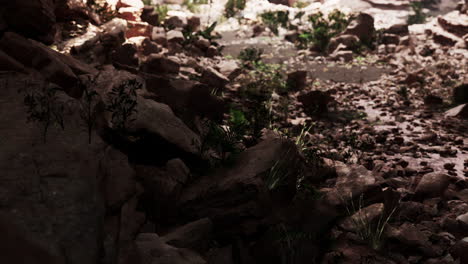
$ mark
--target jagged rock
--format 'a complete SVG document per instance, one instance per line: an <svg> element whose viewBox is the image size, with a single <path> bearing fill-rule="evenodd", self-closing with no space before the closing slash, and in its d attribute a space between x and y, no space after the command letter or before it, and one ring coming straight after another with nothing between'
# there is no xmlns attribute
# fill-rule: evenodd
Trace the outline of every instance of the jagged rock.
<svg viewBox="0 0 468 264"><path fill-rule="evenodd" d="M206 84L215 89L221 89L225 87L229 82L229 79L218 71L212 67L208 67L203 71L202 75L201 80L202 83Z"/></svg>
<svg viewBox="0 0 468 264"><path fill-rule="evenodd" d="M227 76L228 79L231 80L235 79L241 73L241 69L237 62L234 60L228 60L226 61L224 60L217 64L217 68L219 69L219 72L225 76Z"/></svg>
<svg viewBox="0 0 468 264"><path fill-rule="evenodd" d="M164 22L164 25L170 28L183 28L186 23L186 18L184 17L175 16L171 16L171 17L166 18Z"/></svg>
<svg viewBox="0 0 468 264"><path fill-rule="evenodd" d="M157 43L163 46L166 46L167 44L166 30L162 27L154 27L152 32L151 39Z"/></svg>
<svg viewBox="0 0 468 264"><path fill-rule="evenodd" d="M468 119L468 104L464 104L453 108L445 112L445 117L456 117L466 119Z"/></svg>
<svg viewBox="0 0 468 264"><path fill-rule="evenodd" d="M395 24L390 27L386 29L385 29L384 33L393 34L400 36L405 36L409 35L409 31L408 26L407 24Z"/></svg>
<svg viewBox="0 0 468 264"><path fill-rule="evenodd" d="M210 245L209 244L212 234L212 230L213 226L212 221L208 218L205 218L189 223L174 230L165 235L162 239L164 242L175 247L182 248L188 248L203 251L207 250Z"/></svg>
<svg viewBox="0 0 468 264"><path fill-rule="evenodd" d="M386 33L382 35L382 43L387 45L390 44L399 45L400 41L400 39L398 35Z"/></svg>
<svg viewBox="0 0 468 264"><path fill-rule="evenodd" d="M298 100L303 106L307 113L312 114L319 114L328 112L328 104L334 101L334 99L330 94L329 92L315 91L311 91L307 93L299 96L298 95Z"/></svg>
<svg viewBox="0 0 468 264"><path fill-rule="evenodd" d="M430 243L428 235L420 230L420 228L411 223L404 223L398 227L393 227L389 226L386 231L386 234L388 238L397 240L402 246L407 247L413 248L421 251L425 255L431 257L439 256L441 252L434 251L434 247Z"/></svg>
<svg viewBox="0 0 468 264"><path fill-rule="evenodd" d="M458 86L453 89L453 102L457 104L459 104L468 103L468 83L465 83Z"/></svg>
<svg viewBox="0 0 468 264"><path fill-rule="evenodd" d="M437 19L438 23L446 30L451 33L460 37L464 36L468 31L468 15L464 14L462 14L458 11L453 11L443 16L439 16Z"/></svg>
<svg viewBox="0 0 468 264"><path fill-rule="evenodd" d="M2 6L8 11L3 13L4 19L7 25L8 29L16 32L24 36L38 40L46 44L52 44L54 41L54 37L56 29L55 25L56 21L55 10L55 2L52 0L16 0L14 1L2 1Z"/></svg>
<svg viewBox="0 0 468 264"><path fill-rule="evenodd" d="M125 43L127 44L124 44L119 48L112 54L112 60L113 64L117 67L134 67L134 68L138 67L139 62L137 54L137 48L135 44L129 43Z"/></svg>
<svg viewBox="0 0 468 264"><path fill-rule="evenodd" d="M219 236L242 233L248 234L256 230L263 220L274 211L278 213L279 208L290 201L294 195L296 190L295 184L298 170L302 165L295 145L290 141L278 138L265 140L241 153L233 165L228 168L218 170L210 175L203 176L196 182L184 189L179 205L181 214L194 219L209 217L213 222Z"/></svg>
<svg viewBox="0 0 468 264"><path fill-rule="evenodd" d="M462 38L459 37L451 33L446 31L439 27L435 25L432 26L426 29L426 33L430 35L432 35L434 42L444 46L455 46L458 42L463 42Z"/></svg>
<svg viewBox="0 0 468 264"><path fill-rule="evenodd" d="M221 120L226 110L226 106L222 99L219 98L212 94L210 87L193 81L185 80L177 80L169 81L157 76L146 76L146 82L148 91L155 93L157 100L169 105L175 112L190 119L193 119L193 115L197 115L201 117L207 117L213 120Z"/></svg>
<svg viewBox="0 0 468 264"><path fill-rule="evenodd" d="M376 221L378 221L378 219L382 214L384 210L384 203L377 203L379 204L374 204L361 209L353 214L354 215L347 217L341 224L340 222L340 227L345 230L355 232L362 228L362 224L367 224L371 225Z"/></svg>
<svg viewBox="0 0 468 264"><path fill-rule="evenodd" d="M150 6L145 6L142 12L141 16L141 20L144 22L146 22L151 25L157 27L155 26L159 26L159 15L156 11L155 13L154 7Z"/></svg>
<svg viewBox="0 0 468 264"><path fill-rule="evenodd" d="M10 32L4 34L0 41L0 47L4 52L27 68L31 68L37 71L47 80L63 88L70 96L78 98L82 93L82 89L79 85L79 80L71 68L66 63L63 59L64 55L61 54L36 41L26 39L19 35ZM74 62L74 59L69 58L68 62L72 62L79 66L80 62Z"/></svg>
<svg viewBox="0 0 468 264"><path fill-rule="evenodd" d="M334 52L338 47L341 43L343 45L345 50L354 50L359 44L359 39L356 35L340 35L331 39L329 44L328 49L330 53Z"/></svg>
<svg viewBox="0 0 468 264"><path fill-rule="evenodd" d="M288 74L287 81L288 88L294 90L303 90L305 87L306 89L307 81L307 71L295 71Z"/></svg>
<svg viewBox="0 0 468 264"><path fill-rule="evenodd" d="M171 30L166 33L167 40L168 42L172 42L180 44L184 41L184 37L181 31L177 30Z"/></svg>
<svg viewBox="0 0 468 264"><path fill-rule="evenodd" d="M139 253L142 264L151 264L155 263L162 264L206 264L206 261L200 256L196 253L190 250L186 249L179 249L164 243L162 239L158 235L154 233L142 233L137 236L136 241L137 248Z"/></svg>
<svg viewBox="0 0 468 264"><path fill-rule="evenodd" d="M360 13L350 24L347 28L343 33L343 35L344 35L348 34L357 36L360 40L362 42L366 44L370 44L375 31L374 23L374 19L371 15L364 13Z"/></svg>
<svg viewBox="0 0 468 264"><path fill-rule="evenodd" d="M175 60L174 59L157 54L152 54L147 57L146 61L142 62L140 69L144 72L156 74L162 74L166 73L177 74L179 71L180 67L179 63Z"/></svg>
<svg viewBox="0 0 468 264"><path fill-rule="evenodd" d="M26 76L10 73L1 77L8 78L8 85L3 85L0 94L2 99L1 112L8 115L1 115L0 142L2 149L0 156L0 166L4 172L0 175L0 190L0 213L23 230L22 237L29 241L34 241L52 255L65 259L65 263L97 263L100 255L101 221L104 216L104 205L100 196L97 181L103 176L98 168L101 161L99 154L107 147L94 133L91 144L88 143L87 131L83 130L83 123L76 108L72 113L63 112L65 130L51 126L48 130L44 141L43 134L43 127L37 123L27 123L27 109L24 104L25 93L44 84L38 79L30 79ZM58 92L52 105L76 102L73 98ZM26 255L33 256L35 250L31 249ZM26 263L19 260L5 263ZM26 86L35 82L36 86ZM2 252L0 259L6 255ZM5 78L0 83L5 84ZM25 250L28 244L23 244ZM113 167L118 164L109 164Z"/></svg>
<svg viewBox="0 0 468 264"><path fill-rule="evenodd" d="M422 177L415 190L416 195L422 196L428 198L437 197L441 196L448 186L449 185L450 177L442 173L435 172L426 174Z"/></svg>
<svg viewBox="0 0 468 264"><path fill-rule="evenodd" d="M141 16L142 10L138 8L132 7L122 7L118 9L118 12L117 17L124 19L128 21L135 21L133 22L139 21Z"/></svg>
<svg viewBox="0 0 468 264"><path fill-rule="evenodd" d="M147 37L151 37L152 35L153 27L147 23L145 22L144 22L127 21L128 28L126 32L125 31L125 36L127 39L133 37L142 36Z"/></svg>

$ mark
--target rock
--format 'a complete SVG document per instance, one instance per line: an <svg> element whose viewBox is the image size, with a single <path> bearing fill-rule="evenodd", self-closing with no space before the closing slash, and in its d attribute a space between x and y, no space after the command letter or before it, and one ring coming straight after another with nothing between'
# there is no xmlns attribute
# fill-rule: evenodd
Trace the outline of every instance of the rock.
<svg viewBox="0 0 468 264"><path fill-rule="evenodd" d="M288 73L287 80L288 89L296 90L296 91L305 89L307 84L307 71L293 71L295 72Z"/></svg>
<svg viewBox="0 0 468 264"><path fill-rule="evenodd" d="M449 32L448 32L437 26L433 26L426 29L426 33L431 34L434 41L434 42L444 46L454 46L459 42L463 42L463 39Z"/></svg>
<svg viewBox="0 0 468 264"><path fill-rule="evenodd" d="M386 45L390 44L399 45L400 41L400 37L398 35L394 34L385 33L382 37L382 43L386 44Z"/></svg>
<svg viewBox="0 0 468 264"><path fill-rule="evenodd" d="M329 92L324 92L320 91L316 90L318 91L311 91L305 94L298 96L298 100L303 106L305 110L308 114L320 114L328 112L328 104L334 101L334 99L330 94Z"/></svg>
<svg viewBox="0 0 468 264"><path fill-rule="evenodd" d="M162 27L154 27L152 32L151 39L157 43L163 46L166 46L167 44L166 30Z"/></svg>
<svg viewBox="0 0 468 264"><path fill-rule="evenodd" d="M457 104L463 104L468 103L468 83L465 83L458 86L453 89L453 102Z"/></svg>
<svg viewBox="0 0 468 264"><path fill-rule="evenodd" d="M31 68L37 71L48 81L62 87L71 97L79 98L82 93L82 89L79 85L79 79L63 59L63 55L49 48L43 44L35 41L26 39L14 33L5 33L0 40L0 48L8 55L19 63L28 68ZM69 57L69 61L73 61L75 60ZM76 61L76 65L80 64Z"/></svg>
<svg viewBox="0 0 468 264"><path fill-rule="evenodd" d="M293 4L297 1L295 0L268 0L270 3L284 5L289 6L293 6Z"/></svg>
<svg viewBox="0 0 468 264"><path fill-rule="evenodd" d="M443 16L436 17L439 24L443 28L447 31L459 37L463 37L468 31L468 15L460 13L460 11L453 11Z"/></svg>
<svg viewBox="0 0 468 264"><path fill-rule="evenodd" d="M429 106L434 105L439 105L443 104L443 99L441 97L434 95L430 94L424 97L424 104Z"/></svg>
<svg viewBox="0 0 468 264"><path fill-rule="evenodd" d="M124 19L128 21L132 21L136 22L139 21L141 16L142 10L138 8L132 7L122 7L118 9L118 12L117 17Z"/></svg>
<svg viewBox="0 0 468 264"><path fill-rule="evenodd" d="M349 50L354 50L358 47L359 43L359 39L356 35L344 34L337 36L332 38L328 47L328 51L331 53L335 51L340 44L341 44L345 47L342 49Z"/></svg>
<svg viewBox="0 0 468 264"><path fill-rule="evenodd" d="M212 234L212 221L208 218L204 218L199 220L189 223L174 230L170 232L162 238L164 242L172 246L180 248L188 248L197 250L201 251L205 251L209 248L209 244Z"/></svg>
<svg viewBox="0 0 468 264"><path fill-rule="evenodd" d="M117 9L124 7L133 7L141 9L145 8L144 7L144 5L142 1L140 0L119 0L117 4Z"/></svg>
<svg viewBox="0 0 468 264"><path fill-rule="evenodd" d="M373 187L376 182L375 178L373 177L372 172L368 170L363 166L348 166L344 164L337 164L336 167L337 178L335 186L336 190L335 194L342 197L334 197L335 203L336 204L338 198L339 203L346 201L352 197L356 197L362 194L368 190Z"/></svg>
<svg viewBox="0 0 468 264"><path fill-rule="evenodd" d="M80 19L85 19L89 18L90 11L84 0L57 0L55 3L55 13L57 21L70 21Z"/></svg>
<svg viewBox="0 0 468 264"><path fill-rule="evenodd" d="M340 222L340 227L348 231L355 232L362 228L362 225L371 224L375 223L381 216L384 210L384 203L379 203L377 204L373 204L367 207L363 208L356 212L351 216L346 218L341 224Z"/></svg>
<svg viewBox="0 0 468 264"><path fill-rule="evenodd" d="M184 41L184 37L181 31L177 30L171 30L166 33L168 43L169 42L171 42L180 44Z"/></svg>
<svg viewBox="0 0 468 264"><path fill-rule="evenodd" d="M456 117L464 119L468 119L468 104L462 104L445 112L445 117Z"/></svg>
<svg viewBox="0 0 468 264"><path fill-rule="evenodd" d="M241 153L233 165L227 168L222 168L210 175L203 176L197 181L187 187L183 192L180 203L180 212L187 217L196 219L208 217L213 221L217 235L222 236L242 233L246 235L256 231L263 219L273 212L279 213L279 208L288 203L294 195L296 190L295 184L298 170L302 165L296 147L292 142L278 138L274 138L265 140Z"/></svg>
<svg viewBox="0 0 468 264"><path fill-rule="evenodd" d="M393 34L397 35L398 36L405 36L409 35L408 25L406 24L395 24L390 27L384 30L384 33Z"/></svg>
<svg viewBox="0 0 468 264"><path fill-rule="evenodd" d="M145 6L140 17L143 22L147 22L149 24L156 27L159 26L159 15L156 11L155 13L154 7L150 6Z"/></svg>
<svg viewBox="0 0 468 264"><path fill-rule="evenodd" d="M468 263L468 237L466 237L460 240L454 245L452 247L450 250L450 253L454 256L455 260L459 260L461 264L462 263Z"/></svg>
<svg viewBox="0 0 468 264"><path fill-rule="evenodd" d="M147 57L146 61L142 62L140 69L144 72L158 74L170 73L171 74L177 74L179 71L180 67L179 63L175 60L174 59L157 54L152 54Z"/></svg>
<svg viewBox="0 0 468 264"><path fill-rule="evenodd" d="M206 52L206 51L210 46L211 45L210 41L202 37L199 38L199 39L195 41L194 45L201 50L201 51Z"/></svg>
<svg viewBox="0 0 468 264"><path fill-rule="evenodd" d="M426 198L439 197L442 195L448 186L450 181L450 177L445 174L436 172L432 172L424 175L421 179L417 186L415 190L416 195L422 196Z"/></svg>
<svg viewBox="0 0 468 264"><path fill-rule="evenodd" d="M196 16L193 16L187 19L187 26L186 26L190 31L195 32L198 30L201 24L201 22L200 17Z"/></svg>
<svg viewBox="0 0 468 264"><path fill-rule="evenodd" d="M183 28L186 23L186 19L178 16L172 16L165 19L164 24L166 27L175 29L176 28Z"/></svg>
<svg viewBox="0 0 468 264"><path fill-rule="evenodd" d="M129 43L125 43L127 44L124 44L119 48L112 54L112 58L113 64L117 67L125 67L125 66L134 68L138 67L139 62L137 54L137 48L135 44Z"/></svg>
<svg viewBox="0 0 468 264"><path fill-rule="evenodd" d="M147 37L151 37L152 35L153 30L152 26L145 22L141 22L127 21L128 27L127 31L125 32L125 36L127 39L133 37L142 36Z"/></svg>
<svg viewBox="0 0 468 264"><path fill-rule="evenodd" d="M207 67L202 73L201 82L208 85L212 88L215 89L221 89L225 87L229 82L229 79L215 69L211 67Z"/></svg>
<svg viewBox="0 0 468 264"><path fill-rule="evenodd" d="M411 223L404 223L398 227L393 227L389 226L386 231L387 236L388 238L397 240L403 247L408 247L420 250L424 255L432 257L437 256L439 252L434 252L431 244L430 244L428 235L420 230L420 228Z"/></svg>
<svg viewBox="0 0 468 264"><path fill-rule="evenodd" d="M215 46L211 45L207 50L206 53L206 57L212 58L219 55L220 54L218 48Z"/></svg>
<svg viewBox="0 0 468 264"><path fill-rule="evenodd" d="M240 74L242 70L241 69L237 62L234 60L224 60L217 64L217 67L222 75L227 76L228 79L232 81L233 80Z"/></svg>
<svg viewBox="0 0 468 264"><path fill-rule="evenodd" d="M9 30L12 30L26 37L40 41L46 44L52 44L54 41L54 37L56 30L55 24L56 22L56 17L54 12L55 8L55 1L51 0L17 0L13 1L2 1L2 6L8 11L3 13L4 19Z"/></svg>
<svg viewBox="0 0 468 264"><path fill-rule="evenodd" d="M102 177L101 180L101 184L104 188L103 194L104 194L106 205L111 211L118 209L136 193L136 183L135 172L128 162L128 158L121 152L110 147L108 147L104 152L100 167Z"/></svg>
<svg viewBox="0 0 468 264"><path fill-rule="evenodd" d="M145 214L137 210L138 202L139 200L137 196L135 196L123 206L121 210L119 227L118 240L118 263L133 263L130 261L136 261L133 259L134 253L134 240L146 220Z"/></svg>
<svg viewBox="0 0 468 264"><path fill-rule="evenodd" d="M98 187L98 180L103 176L99 170L101 159L99 155L107 146L95 135L89 145L87 132L83 130L83 122L80 118L78 111L71 113L63 113L65 130L51 126L48 130L44 141L42 126L36 123L27 123L27 111L24 104L25 93L45 85L40 79L31 79L27 76L10 73L1 77L8 78L8 82L0 80L3 85L0 91L1 104L0 111L9 115L0 115L0 142L2 149L0 156L0 167L4 170L0 177L2 184L0 188L0 214L6 216L9 222L16 224L22 233L21 237L28 241L33 242L48 252L41 256L38 248L28 248L30 242L25 242L19 250L27 250L28 254L23 254L24 258L4 263L28 263L28 256L37 257L37 263L48 255L64 257L64 263L98 263L101 250L100 242L102 231L101 222L104 216L104 207ZM57 92L52 106L76 101L62 92ZM8 257L2 249L1 259ZM27 84L36 84L36 86L27 86ZM4 240L7 234L2 232Z"/></svg>
<svg viewBox="0 0 468 264"><path fill-rule="evenodd" d="M344 35L348 34L357 36L360 40L362 42L365 44L370 44L375 31L374 24L374 19L371 15L364 13L360 13L349 25L347 28L343 33L343 35Z"/></svg>
<svg viewBox="0 0 468 264"><path fill-rule="evenodd" d="M212 120L222 120L223 115L226 111L226 106L223 100L212 94L210 87L193 81L177 80L169 81L157 76L147 76L146 82L148 91L155 93L158 101L167 104L178 114L191 120L193 120L194 115L201 117L206 117Z"/></svg>
<svg viewBox="0 0 468 264"><path fill-rule="evenodd" d="M162 264L206 264L206 261L200 256L196 253L190 250L186 249L179 249L164 243L162 239L158 235L154 233L142 233L137 236L136 240L136 244L141 261L142 260L141 264L151 264L155 263Z"/></svg>
<svg viewBox="0 0 468 264"><path fill-rule="evenodd" d="M164 167L159 167L143 165L136 165L137 177L142 180L145 192L145 198L150 201L153 206L151 209L154 218L158 219L160 223L165 223L169 217L173 214L174 209L173 205L178 202L182 189L189 179L190 171L182 160L178 159L174 159L167 162Z"/></svg>
<svg viewBox="0 0 468 264"><path fill-rule="evenodd" d="M341 60L345 62L348 62L353 60L353 52L351 51L346 50L342 50L340 51L336 51L330 55L330 58L333 60Z"/></svg>

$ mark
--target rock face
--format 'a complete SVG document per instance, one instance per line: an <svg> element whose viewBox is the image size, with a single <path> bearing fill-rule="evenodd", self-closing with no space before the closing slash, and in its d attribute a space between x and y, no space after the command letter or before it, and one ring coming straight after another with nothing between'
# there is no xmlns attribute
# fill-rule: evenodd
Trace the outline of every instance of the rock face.
<svg viewBox="0 0 468 264"><path fill-rule="evenodd" d="M273 211L289 201L294 195L296 189L295 184L298 170L301 164L295 145L291 142L280 139L268 139L240 154L236 162L231 168L225 169L203 177L198 181L184 189L180 202L181 213L190 218L196 218L209 217L213 222L215 228L221 236L233 233L249 233L255 230Z"/></svg>
<svg viewBox="0 0 468 264"><path fill-rule="evenodd" d="M56 18L54 11L55 11L55 4L53 0L16 0L14 1L2 1L1 3L2 7L6 7L7 12L3 14L8 29L19 33L24 36L38 40L46 44L52 44L54 39Z"/></svg>
<svg viewBox="0 0 468 264"><path fill-rule="evenodd" d="M46 143L42 140L40 124L27 122L27 108L23 105L25 93L34 87L25 87L25 76L10 76L7 83L2 75L0 94L2 112L9 115L1 115L0 142L2 149L0 156L0 166L3 172L0 176L0 195L3 199L0 203L0 212L8 222L14 222L22 231L25 240L34 241L50 255L64 259L66 263L97 263L100 255L100 239L102 232L102 222L104 215L104 205L98 190L98 179L102 177L99 171L100 154L107 146L95 136L91 145L87 141L88 137L77 114L71 115L64 112L65 130L53 127L49 128ZM58 102L65 102L73 99L62 93L58 95ZM19 260L5 263L24 263ZM20 88L23 92L19 93Z"/></svg>

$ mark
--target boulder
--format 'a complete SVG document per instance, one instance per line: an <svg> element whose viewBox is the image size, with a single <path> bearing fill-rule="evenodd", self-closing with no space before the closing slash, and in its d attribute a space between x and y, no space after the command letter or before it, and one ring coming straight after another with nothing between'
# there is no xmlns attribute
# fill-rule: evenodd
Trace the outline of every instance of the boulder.
<svg viewBox="0 0 468 264"><path fill-rule="evenodd" d="M287 74L287 81L288 89L291 89L296 91L303 90L305 87L306 89L307 81L307 71L295 71Z"/></svg>
<svg viewBox="0 0 468 264"><path fill-rule="evenodd" d="M328 51L331 53L335 51L340 44L342 44L343 45L345 50L353 50L357 48L359 44L359 39L357 36L348 34L346 35L340 35L332 38L328 47Z"/></svg>
<svg viewBox="0 0 468 264"><path fill-rule="evenodd" d="M328 112L328 104L334 101L334 99L329 92L324 92L320 91L316 90L318 91L311 91L306 93L299 96L298 97L298 101L303 105L304 109L307 113L311 115L316 114L320 114Z"/></svg>
<svg viewBox="0 0 468 264"><path fill-rule="evenodd" d="M204 218L199 220L189 223L183 226L179 227L165 235L162 239L164 242L172 246L180 248L188 248L197 250L204 251L208 249L210 245L209 243L211 239L213 226L212 221L208 218Z"/></svg>
<svg viewBox="0 0 468 264"><path fill-rule="evenodd" d="M0 112L9 114L1 115L0 142L2 149L0 156L0 166L4 172L0 176L1 185L0 190L0 214L5 215L8 222L15 223L22 232L21 237L28 241L32 241L48 252L43 255L26 242L22 245L23 257L14 261L3 261L6 256L4 250L0 256L2 263L27 263L28 257L38 257L37 261L28 263L39 263L47 255L58 256L64 259L64 263L96 263L100 260L102 227L101 222L104 216L104 206L98 186L98 180L104 176L99 169L102 158L99 154L109 147L94 135L91 144L88 143L88 134L83 128L83 122L77 110L61 112L65 130L52 126L47 130L47 134L43 137L44 128L42 123L28 122L28 113L24 103L25 95L37 90L39 86L44 85L40 79L31 79L27 76L10 73L1 77L9 80L0 80L3 85L0 91L2 102ZM52 106L57 107L66 103L73 107L75 100L63 93L57 92L54 100L50 101ZM109 167L121 166L110 161ZM113 172L106 171L110 178ZM5 239L7 234L1 232ZM28 86L35 83L37 86Z"/></svg>
<svg viewBox="0 0 468 264"><path fill-rule="evenodd" d="M217 67L222 75L227 76L228 79L232 81L233 80L242 72L241 68L235 60L222 60L221 62L217 64Z"/></svg>
<svg viewBox="0 0 468 264"><path fill-rule="evenodd" d="M167 38L165 29L162 27L154 27L152 31L151 37L151 41L152 40L160 45L165 46L167 45Z"/></svg>
<svg viewBox="0 0 468 264"><path fill-rule="evenodd" d="M153 28L152 26L145 22L144 22L127 21L128 27L127 31L125 32L125 36L127 39L133 37L142 36L147 37L151 37Z"/></svg>
<svg viewBox="0 0 468 264"><path fill-rule="evenodd" d="M468 119L468 104L463 104L449 110L445 112L445 117L456 117L464 119Z"/></svg>
<svg viewBox="0 0 468 264"><path fill-rule="evenodd" d="M209 175L204 176L183 190L179 205L180 213L189 219L197 219L208 217L212 220L218 235L222 236L242 233L248 235L255 231L268 216L274 212L279 213L279 208L289 203L295 194L296 190L297 173L302 165L302 160L299 155L297 148L293 142L279 138L271 138L265 140L241 153L237 158L233 165L227 168L222 168ZM268 221L275 221L271 217Z"/></svg>
<svg viewBox="0 0 468 264"><path fill-rule="evenodd" d="M154 74L162 74L167 73L172 74L176 74L179 72L180 66L178 62L174 59L163 55L156 54L152 54L147 57L146 61L142 62L140 69L144 72Z"/></svg>
<svg viewBox="0 0 468 264"><path fill-rule="evenodd" d="M217 89L221 89L225 87L229 82L229 79L218 71L212 67L208 67L202 72L201 82L211 87L209 88Z"/></svg>
<svg viewBox="0 0 468 264"><path fill-rule="evenodd" d="M343 33L343 35L349 34L350 35L354 35L358 37L361 42L367 45L371 44L373 36L375 32L374 22L374 18L370 15L365 13L360 13L349 25Z"/></svg>
<svg viewBox="0 0 468 264"><path fill-rule="evenodd" d="M69 21L79 19L84 19L89 18L89 13L90 11L87 5L85 0L56 0L55 3L55 10L56 20L60 22L61 21Z"/></svg>
<svg viewBox="0 0 468 264"><path fill-rule="evenodd" d="M436 172L432 172L424 175L421 179L417 186L415 190L416 195L421 196L427 198L440 197L444 192L447 188L450 182L450 177L443 173Z"/></svg>
<svg viewBox="0 0 468 264"><path fill-rule="evenodd" d="M2 1L2 6L8 11L3 14L5 22L7 25L8 29L16 32L26 37L40 41L46 44L53 44L56 29L55 25L56 21L55 10L55 0L16 0L14 1Z"/></svg>
<svg viewBox="0 0 468 264"><path fill-rule="evenodd" d="M399 45L400 41L400 37L399 36L395 34L385 33L382 37L382 43L388 45L390 44Z"/></svg>
<svg viewBox="0 0 468 264"><path fill-rule="evenodd" d="M151 25L157 27L155 26L159 26L159 15L156 11L155 13L154 7L150 6L145 6L140 17L143 22L146 22Z"/></svg>
<svg viewBox="0 0 468 264"><path fill-rule="evenodd" d="M184 17L175 16L171 16L167 18L166 18L164 22L164 24L166 27L175 29L176 28L183 28L186 23L186 18Z"/></svg>
<svg viewBox="0 0 468 264"><path fill-rule="evenodd" d="M197 16L193 16L187 19L187 25L186 27L193 32L196 32L199 28L201 24L201 22L200 17Z"/></svg>
<svg viewBox="0 0 468 264"><path fill-rule="evenodd" d="M181 249L171 246L165 243L157 234L153 233L142 233L137 236L136 241L137 250L139 254L142 264L152 264L156 263L161 264L206 264L206 262L201 256L194 252L190 250L181 248Z"/></svg>
<svg viewBox="0 0 468 264"><path fill-rule="evenodd" d="M464 83L460 85L459 85L453 89L453 102L456 104L461 104L468 103L468 83Z"/></svg>
<svg viewBox="0 0 468 264"><path fill-rule="evenodd" d="M348 217L341 222L339 226L345 230L354 232L359 231L364 226L361 226L366 224L371 225L378 221L384 211L384 203L377 203L363 208L356 212L352 215Z"/></svg>
<svg viewBox="0 0 468 264"><path fill-rule="evenodd" d="M184 42L184 37L181 31L177 30L171 30L166 33L166 35L167 41L170 42L181 44L182 44L183 40Z"/></svg>
<svg viewBox="0 0 468 264"><path fill-rule="evenodd" d="M384 33L390 34L394 34L398 36L405 36L409 35L409 31L408 26L407 24L395 24L384 30Z"/></svg>
<svg viewBox="0 0 468 264"><path fill-rule="evenodd" d="M64 61L64 55L61 54L36 41L26 39L19 35L10 32L4 34L0 41L0 49L26 68L34 69L41 74L44 79L61 87L71 96L76 98L80 97L82 93L82 89L79 85L79 80L71 68L67 64L67 62L74 62L77 66L81 64L70 57L67 61Z"/></svg>
<svg viewBox="0 0 468 264"><path fill-rule="evenodd" d="M112 56L112 60L113 64L117 67L131 67L135 68L138 67L139 62L137 54L137 48L135 44L129 43L125 43L120 47L113 52Z"/></svg>

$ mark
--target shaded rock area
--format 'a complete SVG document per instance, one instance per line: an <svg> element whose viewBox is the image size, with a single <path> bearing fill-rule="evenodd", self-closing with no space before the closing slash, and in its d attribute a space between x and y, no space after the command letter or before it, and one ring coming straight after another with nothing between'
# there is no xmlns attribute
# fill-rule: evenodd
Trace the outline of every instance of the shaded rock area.
<svg viewBox="0 0 468 264"><path fill-rule="evenodd" d="M468 264L468 66L468 3L464 1L405 1L366 0L282 1L256 0L239 1L45 0L0 1L0 263L47 264L249 264L258 263L287 264L331 263L446 264Z"/></svg>

